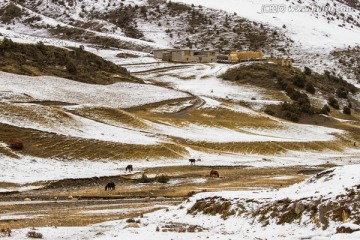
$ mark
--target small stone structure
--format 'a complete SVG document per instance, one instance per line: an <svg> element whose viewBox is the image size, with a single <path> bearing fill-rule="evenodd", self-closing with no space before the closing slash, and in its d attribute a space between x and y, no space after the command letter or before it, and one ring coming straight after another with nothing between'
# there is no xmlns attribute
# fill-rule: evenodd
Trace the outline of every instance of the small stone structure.
<svg viewBox="0 0 360 240"><path fill-rule="evenodd" d="M263 57L263 53L260 51L246 51L242 52L231 52L228 56L228 61L233 61L233 62L254 60L258 59L262 59Z"/></svg>
<svg viewBox="0 0 360 240"><path fill-rule="evenodd" d="M282 66L292 66L292 59L278 58L268 58L267 61L268 63L272 63Z"/></svg>
<svg viewBox="0 0 360 240"><path fill-rule="evenodd" d="M170 62L176 62L189 63L193 62L204 63L209 63L216 62L217 60L217 53L216 51L206 50L198 50L176 49L162 49L160 50L153 50L153 54L155 58Z"/></svg>

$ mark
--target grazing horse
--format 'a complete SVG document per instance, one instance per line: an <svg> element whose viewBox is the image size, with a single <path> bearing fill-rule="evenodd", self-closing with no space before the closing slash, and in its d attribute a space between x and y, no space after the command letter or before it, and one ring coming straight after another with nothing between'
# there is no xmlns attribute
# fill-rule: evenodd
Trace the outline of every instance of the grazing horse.
<svg viewBox="0 0 360 240"><path fill-rule="evenodd" d="M110 190L115 190L115 183L114 182L110 182L106 184L108 185L105 186L105 191Z"/></svg>
<svg viewBox="0 0 360 240"><path fill-rule="evenodd" d="M132 172L133 170L133 165L128 165L125 170L126 170L127 173L127 171Z"/></svg>
<svg viewBox="0 0 360 240"><path fill-rule="evenodd" d="M190 165L195 165L195 159L189 159L189 162L192 164Z"/></svg>
<svg viewBox="0 0 360 240"><path fill-rule="evenodd" d="M219 178L219 174L218 171L214 170L211 170L210 173L210 177Z"/></svg>

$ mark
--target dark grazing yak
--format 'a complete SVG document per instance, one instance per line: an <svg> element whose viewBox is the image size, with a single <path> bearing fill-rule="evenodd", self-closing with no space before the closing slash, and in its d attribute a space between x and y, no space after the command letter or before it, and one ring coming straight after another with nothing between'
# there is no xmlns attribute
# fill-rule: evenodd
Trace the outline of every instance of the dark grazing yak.
<svg viewBox="0 0 360 240"><path fill-rule="evenodd" d="M105 186L105 191L110 190L115 190L115 186L116 186L114 182L110 182L106 184L108 185Z"/></svg>
<svg viewBox="0 0 360 240"><path fill-rule="evenodd" d="M133 170L133 165L128 165L125 170L126 170L127 173L127 171L132 172Z"/></svg>

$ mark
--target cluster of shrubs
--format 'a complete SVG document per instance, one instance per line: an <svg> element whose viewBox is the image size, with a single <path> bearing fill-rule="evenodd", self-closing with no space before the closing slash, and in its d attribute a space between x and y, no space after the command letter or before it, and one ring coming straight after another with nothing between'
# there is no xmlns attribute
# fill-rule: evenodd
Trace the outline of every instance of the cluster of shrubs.
<svg viewBox="0 0 360 240"><path fill-rule="evenodd" d="M13 73L29 75L34 75L31 69L36 69L44 75L52 75L67 78L81 82L103 84L113 83L120 80L112 77L115 74L124 77L124 80L131 81L139 81L138 79L132 78L126 69L104 59L96 55L79 48L74 48L64 49L46 45L40 41L36 44L24 44L16 43L9 39L5 38L0 44L0 62L6 63L0 66L0 70L10 71L8 70L11 69ZM59 66L64 66L65 68L59 68Z"/></svg>
<svg viewBox="0 0 360 240"><path fill-rule="evenodd" d="M143 33L138 29L135 19L138 13L145 18L147 18L147 11L145 7L139 8L136 4L134 8L130 5L126 6L121 5L120 7L115 10L109 12L104 16L103 17L108 21L119 27L120 27L127 37L136 38L138 39L144 37ZM100 13L97 14L101 15Z"/></svg>
<svg viewBox="0 0 360 240"><path fill-rule="evenodd" d="M335 109L339 110L340 108L338 101L332 96L328 98L328 104ZM344 106L343 109L343 113L349 115L351 115L351 103L349 102L348 106Z"/></svg>
<svg viewBox="0 0 360 240"><path fill-rule="evenodd" d="M177 3L178 2L173 2L169 1L167 4L167 6L171 12L174 12L178 14L183 12L190 11L191 9L191 7L185 4Z"/></svg>
<svg viewBox="0 0 360 240"><path fill-rule="evenodd" d="M309 114L311 115L320 112L320 110L311 106L310 100L306 93L303 93L297 90L289 84L285 83L281 80L278 80L278 83L282 90L284 90L293 102L292 103L284 102L281 106L282 115L287 119L294 122L298 122L300 118L303 113ZM304 75L300 75L296 74L294 78L292 84L299 88L303 88L306 86L307 92L314 94L315 90L314 86L309 82L306 82Z"/></svg>
<svg viewBox="0 0 360 240"><path fill-rule="evenodd" d="M354 94L355 93L356 93L358 89L352 84L348 82L341 77L340 76L336 76L328 71L324 71L324 75L329 85L333 85L337 90L336 91L337 96L341 98L347 98L347 94L350 92Z"/></svg>
<svg viewBox="0 0 360 240"><path fill-rule="evenodd" d="M329 71L322 74L313 73L310 68L305 67L303 72L293 68L279 66L266 64L254 64L254 65L235 68L231 69L222 75L223 79L246 84L250 83L257 86L265 88L270 88L284 91L293 102L283 102L280 109L271 105L264 111L270 115L278 115L295 122L299 121L303 114L329 114L331 110L329 106L340 110L339 102L333 97L328 98L328 103L321 108L314 108L311 104L308 94L315 94L317 90L326 95L335 92L337 98L349 99L349 93L354 93L358 90L355 86L347 82L340 77L332 75ZM351 114L351 103L342 109L344 114Z"/></svg>
<svg viewBox="0 0 360 240"><path fill-rule="evenodd" d="M12 2L6 6L5 7L0 9L0 22L7 24L11 23L14 19L21 17L23 14L22 10L13 3Z"/></svg>
<svg viewBox="0 0 360 240"><path fill-rule="evenodd" d="M88 33L84 30L84 29L68 27L57 25L56 27L50 28L48 29L51 34L56 36L58 37L62 37L68 39L81 40L85 37L87 37L84 35Z"/></svg>
<svg viewBox="0 0 360 240"><path fill-rule="evenodd" d="M153 182L164 183L168 183L170 179L170 177L168 175L164 174L157 175L155 178L149 178L144 172L139 180L138 178L138 182L141 183L148 183Z"/></svg>
<svg viewBox="0 0 360 240"><path fill-rule="evenodd" d="M295 86L301 89L305 89L307 93L315 94L315 88L313 84L309 81L306 80L306 75L302 74L296 74L294 77L292 82L294 86ZM285 90L284 83L282 83L281 78L278 82L282 88L284 90Z"/></svg>

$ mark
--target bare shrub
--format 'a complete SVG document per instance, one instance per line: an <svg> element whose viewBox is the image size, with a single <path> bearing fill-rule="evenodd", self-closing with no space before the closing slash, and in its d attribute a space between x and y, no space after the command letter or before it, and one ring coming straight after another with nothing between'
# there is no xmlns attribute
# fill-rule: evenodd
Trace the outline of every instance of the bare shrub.
<svg viewBox="0 0 360 240"><path fill-rule="evenodd" d="M156 181L160 183L168 183L170 179L170 178L169 176L165 174L162 174L156 177Z"/></svg>

